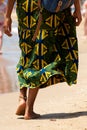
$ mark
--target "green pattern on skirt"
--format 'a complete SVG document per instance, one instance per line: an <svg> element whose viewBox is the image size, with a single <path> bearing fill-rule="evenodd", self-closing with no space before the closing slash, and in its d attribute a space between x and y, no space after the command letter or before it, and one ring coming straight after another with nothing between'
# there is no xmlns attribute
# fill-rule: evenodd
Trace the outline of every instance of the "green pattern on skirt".
<svg viewBox="0 0 87 130"><path fill-rule="evenodd" d="M39 12L37 4L37 0L17 0L17 10L18 22L19 28L18 26L19 38L19 45L21 50L21 54L20 59L17 65L17 70L20 88L27 87L33 88L38 87L42 88L54 84L62 82L67 82L69 86L70 85L75 84L77 83L78 63L78 46L76 34L76 28L74 24L74 19L72 15L71 16L70 8L67 9L61 12L56 13L51 13L47 11L44 8L42 13L43 19L40 30L35 42L31 41L34 34L37 25L38 17Z"/></svg>

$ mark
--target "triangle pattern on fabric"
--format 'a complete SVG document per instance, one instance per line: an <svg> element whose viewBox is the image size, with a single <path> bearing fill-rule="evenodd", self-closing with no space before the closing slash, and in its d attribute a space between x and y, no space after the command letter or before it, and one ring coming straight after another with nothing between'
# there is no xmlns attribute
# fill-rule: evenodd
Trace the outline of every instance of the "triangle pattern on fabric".
<svg viewBox="0 0 87 130"><path fill-rule="evenodd" d="M23 24L27 27L28 27L28 16L26 16L23 20Z"/></svg>
<svg viewBox="0 0 87 130"><path fill-rule="evenodd" d="M77 60L78 58L78 51L74 50L73 51L74 55Z"/></svg>
<svg viewBox="0 0 87 130"><path fill-rule="evenodd" d="M41 69L39 67L39 59L38 59L34 61L33 64L34 68L37 70Z"/></svg>
<svg viewBox="0 0 87 130"><path fill-rule="evenodd" d="M36 26L36 19L35 18L31 16L30 21L30 28L32 28L35 24Z"/></svg>
<svg viewBox="0 0 87 130"><path fill-rule="evenodd" d="M42 32L42 39L45 39L48 35L48 31L44 29Z"/></svg>
<svg viewBox="0 0 87 130"><path fill-rule="evenodd" d="M59 61L60 59L60 55L58 54L55 59L55 61Z"/></svg>
<svg viewBox="0 0 87 130"><path fill-rule="evenodd" d="M41 44L41 48L42 52L41 50L41 55L45 55L47 52L47 47L43 44Z"/></svg>
<svg viewBox="0 0 87 130"><path fill-rule="evenodd" d="M38 4L39 3L35 2L35 0L31 0L31 12L37 9L38 9Z"/></svg>
<svg viewBox="0 0 87 130"><path fill-rule="evenodd" d="M30 34L30 30L26 30L26 38L29 38Z"/></svg>
<svg viewBox="0 0 87 130"><path fill-rule="evenodd" d="M46 61L42 60L41 59L42 63L42 68L47 65Z"/></svg>
<svg viewBox="0 0 87 130"><path fill-rule="evenodd" d="M46 19L46 24L50 27L52 27L53 16L51 16Z"/></svg>
<svg viewBox="0 0 87 130"><path fill-rule="evenodd" d="M66 59L67 61L71 59L72 61L73 59L71 54L70 51L66 57Z"/></svg>
<svg viewBox="0 0 87 130"><path fill-rule="evenodd" d="M50 78L51 72L45 72L46 77L48 80L49 76Z"/></svg>
<svg viewBox="0 0 87 130"><path fill-rule="evenodd" d="M24 41L21 45L22 49L23 50L25 54L28 54L31 50L32 52L32 48L28 43L27 45Z"/></svg>
<svg viewBox="0 0 87 130"><path fill-rule="evenodd" d="M75 63L74 63L71 68L71 72L77 73L77 68Z"/></svg>
<svg viewBox="0 0 87 130"><path fill-rule="evenodd" d="M76 39L72 37L70 38L69 39L72 46L73 47L75 45L76 41Z"/></svg>
<svg viewBox="0 0 87 130"><path fill-rule="evenodd" d="M69 49L68 43L67 40L67 38L63 43L62 45L63 49Z"/></svg>
<svg viewBox="0 0 87 130"><path fill-rule="evenodd" d="M27 4L28 1L29 0L25 1L22 5L22 9L27 12L28 12L28 2Z"/></svg>
<svg viewBox="0 0 87 130"><path fill-rule="evenodd" d="M42 73L40 80L43 84L44 83L46 82L46 76L43 74Z"/></svg>
<svg viewBox="0 0 87 130"><path fill-rule="evenodd" d="M66 36L65 35L65 33L61 25L60 28L57 29L58 33L58 35Z"/></svg>
<svg viewBox="0 0 87 130"><path fill-rule="evenodd" d="M60 20L58 16L55 15L54 19L55 18L54 22L55 21L55 23L54 23L56 28L59 24L59 20Z"/></svg>

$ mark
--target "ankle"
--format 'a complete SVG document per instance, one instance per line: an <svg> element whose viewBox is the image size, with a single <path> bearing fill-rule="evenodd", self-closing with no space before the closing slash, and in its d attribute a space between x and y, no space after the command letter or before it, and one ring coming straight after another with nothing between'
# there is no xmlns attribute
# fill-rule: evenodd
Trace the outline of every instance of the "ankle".
<svg viewBox="0 0 87 130"><path fill-rule="evenodd" d="M28 88L24 88L20 89L20 96L26 97L27 89Z"/></svg>

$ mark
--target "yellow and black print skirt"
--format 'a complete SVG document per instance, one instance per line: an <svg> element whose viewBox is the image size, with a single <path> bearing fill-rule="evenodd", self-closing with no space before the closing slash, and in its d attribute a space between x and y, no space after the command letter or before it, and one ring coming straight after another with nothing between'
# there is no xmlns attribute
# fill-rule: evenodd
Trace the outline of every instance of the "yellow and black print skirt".
<svg viewBox="0 0 87 130"><path fill-rule="evenodd" d="M39 12L37 4L37 0L17 0L17 13L18 19L19 45L21 50L21 54L20 59L17 65L17 70L20 88L27 87L33 88L38 87L43 88L50 85L62 82L67 82L68 84L69 85L76 84L77 80L78 66L78 46L76 34L76 29L73 16L71 15L70 8L67 9L61 12L55 13L51 13L44 9L43 8L42 15L43 19L39 33L36 38L35 42L31 41L34 34L37 25Z"/></svg>

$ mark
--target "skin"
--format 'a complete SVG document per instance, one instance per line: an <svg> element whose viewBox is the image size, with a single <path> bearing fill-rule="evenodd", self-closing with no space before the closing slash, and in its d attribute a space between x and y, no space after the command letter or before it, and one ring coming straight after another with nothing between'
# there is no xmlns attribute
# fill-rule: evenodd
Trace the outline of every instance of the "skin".
<svg viewBox="0 0 87 130"><path fill-rule="evenodd" d="M83 5L83 9L86 11L83 13L84 21L84 37L85 35L87 39L87 1L85 1Z"/></svg>
<svg viewBox="0 0 87 130"><path fill-rule="evenodd" d="M75 22L76 26L79 26L82 20L82 18L80 8L80 1L78 0L74 0L75 12L74 11L73 15L75 19Z"/></svg>
<svg viewBox="0 0 87 130"><path fill-rule="evenodd" d="M6 9L6 7L3 8L2 10L3 10L3 13L1 13L2 11L0 13L1 13L1 18L0 19L2 19L0 23L1 25L0 25L0 54L2 54L2 51L1 52L2 44L3 44L3 22L4 22L4 14L5 14L5 9ZM3 0L0 0L0 7L3 6L4 3Z"/></svg>
<svg viewBox="0 0 87 130"><path fill-rule="evenodd" d="M16 112L17 115L24 115L24 119L27 119L25 120L30 119L39 118L40 116L40 115L35 113L33 110L34 103L39 89L37 86L37 88L31 89L29 89L27 95L28 93L28 96L26 102L24 98L20 98L19 105ZM12 24L12 20L11 16L14 4L16 0L8 0L7 9L5 18L4 29L4 33L10 37L12 36L11 29ZM74 18L75 18L75 22L76 26L79 26L82 20L80 9L80 4L79 0L75 0L74 2L75 10L73 14ZM20 90L20 96L22 97L26 97L27 88L24 88Z"/></svg>
<svg viewBox="0 0 87 130"><path fill-rule="evenodd" d="M39 88L36 88L32 90L33 89L29 89L28 93L28 97L26 102L24 98L21 98L20 97L26 97L26 94L27 90L28 89L24 88L20 90L20 96L19 96L20 100L19 101L19 105L16 111L16 114L19 115L24 115L24 119L32 119L40 117L40 115L35 113L33 110L34 102L36 98ZM12 20L11 16L13 8L15 1L16 0L8 0L7 9L5 18L4 27L4 33L10 37L12 36L11 30L12 24Z"/></svg>
<svg viewBox="0 0 87 130"><path fill-rule="evenodd" d="M7 8L5 20L4 27L4 33L9 36L12 36L11 30L11 26L12 22L11 16L14 4L16 0L8 0ZM79 0L75 0L74 2L75 10L73 14L73 15L75 19L76 26L79 26L82 20L82 18L80 8L80 1Z"/></svg>

